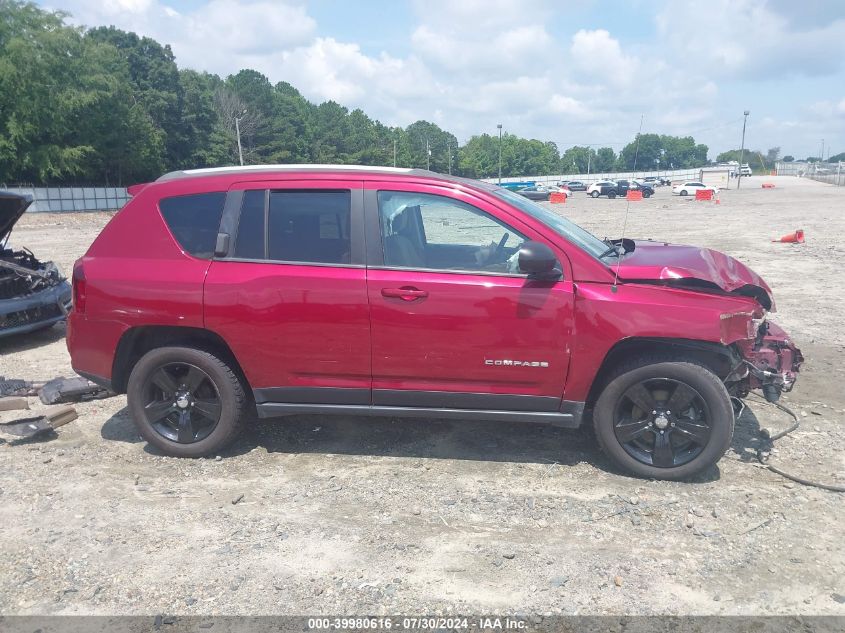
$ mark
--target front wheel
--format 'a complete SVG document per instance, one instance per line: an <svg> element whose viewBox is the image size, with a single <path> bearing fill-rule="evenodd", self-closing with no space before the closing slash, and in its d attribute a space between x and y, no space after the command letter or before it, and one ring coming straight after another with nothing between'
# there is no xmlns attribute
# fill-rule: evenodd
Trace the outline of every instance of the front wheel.
<svg viewBox="0 0 845 633"><path fill-rule="evenodd" d="M652 195L650 192L646 191L644 192L643 193L643 197L647 199L648 198Z"/></svg>
<svg viewBox="0 0 845 633"><path fill-rule="evenodd" d="M687 196L688 194L687 190L683 189L679 192L680 197L681 196Z"/></svg>
<svg viewBox="0 0 845 633"><path fill-rule="evenodd" d="M248 407L245 391L239 378L226 363L207 351L184 347L162 347L148 352L137 362L130 375L127 388L128 407L141 436L166 454L178 457L199 457L215 453L229 445L239 432Z"/></svg>
<svg viewBox="0 0 845 633"><path fill-rule="evenodd" d="M595 405L593 417L596 436L602 449L618 465L639 476L655 479L678 480L688 478L713 466L730 446L734 425L734 412L729 395L721 380L707 368L696 363L679 360L638 359L618 369L606 384Z"/></svg>
<svg viewBox="0 0 845 633"><path fill-rule="evenodd" d="M593 198L597 198L600 196L600 192L595 190L591 192L590 195Z"/></svg>

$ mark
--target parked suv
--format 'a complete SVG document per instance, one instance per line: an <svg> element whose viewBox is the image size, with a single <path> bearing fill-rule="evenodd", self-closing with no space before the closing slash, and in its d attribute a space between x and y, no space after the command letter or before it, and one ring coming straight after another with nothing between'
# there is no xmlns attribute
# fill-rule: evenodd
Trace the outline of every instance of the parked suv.
<svg viewBox="0 0 845 633"><path fill-rule="evenodd" d="M98 383L128 396L128 407L142 437L168 455L195 457L222 451L248 419L312 413L534 422L571 428L590 423L604 451L623 468L647 478L682 479L713 465L730 445L735 415L731 399L759 388L770 401L792 388L803 357L785 333L765 316L775 307L767 283L740 262L709 249L638 240L600 240L553 211L495 185L417 170L339 166L267 166L173 172L152 183L129 188L134 197L109 223L74 267L68 341L74 369Z"/></svg>
<svg viewBox="0 0 845 633"><path fill-rule="evenodd" d="M587 193L593 198L597 198L604 195L612 199L618 196L625 197L629 190L637 190L641 191L644 198L648 198L654 194L654 190L651 186L627 180L621 180L617 181L601 181L593 184L587 189Z"/></svg>

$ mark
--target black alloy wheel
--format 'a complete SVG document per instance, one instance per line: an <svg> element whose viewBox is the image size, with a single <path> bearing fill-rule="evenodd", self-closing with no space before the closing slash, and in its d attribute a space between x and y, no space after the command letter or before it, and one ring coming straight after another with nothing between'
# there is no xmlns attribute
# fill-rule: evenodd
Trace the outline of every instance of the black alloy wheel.
<svg viewBox="0 0 845 633"><path fill-rule="evenodd" d="M188 444L200 441L209 436L219 422L222 410L222 405L219 390L210 376L197 366L187 363L173 362L161 366L148 377L144 386L144 413L147 423L159 434L169 440L183 444Z"/></svg>
<svg viewBox="0 0 845 633"><path fill-rule="evenodd" d="M617 440L627 454L644 464L660 468L671 468L687 464L698 456L709 443L711 435L711 416L705 400L695 389L683 382L668 378L654 378L635 383L624 391L617 402L614 418L614 432Z"/></svg>
<svg viewBox="0 0 845 633"><path fill-rule="evenodd" d="M714 466L730 446L735 422L735 415L730 397L721 378L708 366L681 356L642 355L620 363L606 380L592 410L592 419L597 441L607 456L623 468L639 476L655 479L684 480Z"/></svg>

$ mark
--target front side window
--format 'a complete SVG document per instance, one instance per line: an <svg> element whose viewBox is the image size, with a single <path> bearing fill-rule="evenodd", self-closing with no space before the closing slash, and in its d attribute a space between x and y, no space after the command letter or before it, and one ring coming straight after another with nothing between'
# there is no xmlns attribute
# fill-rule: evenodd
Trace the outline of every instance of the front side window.
<svg viewBox="0 0 845 633"><path fill-rule="evenodd" d="M158 205L162 215L171 232L183 250L196 257L207 259L212 257L214 250L226 195L223 191L179 196L161 199Z"/></svg>
<svg viewBox="0 0 845 633"><path fill-rule="evenodd" d="M519 274L518 252L526 237L486 213L468 204L444 196L403 192L379 191L378 196L380 221L385 265L391 267L457 271Z"/></svg>
<svg viewBox="0 0 845 633"><path fill-rule="evenodd" d="M593 257L597 257L607 250L607 244L581 227L560 215L519 195L502 188L492 191L493 195L540 221L563 237L592 255Z"/></svg>

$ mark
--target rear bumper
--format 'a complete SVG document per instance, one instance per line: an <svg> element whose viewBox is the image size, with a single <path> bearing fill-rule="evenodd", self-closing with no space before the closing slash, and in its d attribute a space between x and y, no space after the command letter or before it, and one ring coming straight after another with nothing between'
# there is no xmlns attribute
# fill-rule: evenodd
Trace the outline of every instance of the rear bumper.
<svg viewBox="0 0 845 633"><path fill-rule="evenodd" d="M30 295L0 301L0 338L10 336L22 334L50 326L65 319L71 304L71 287L66 280L55 286Z"/></svg>

